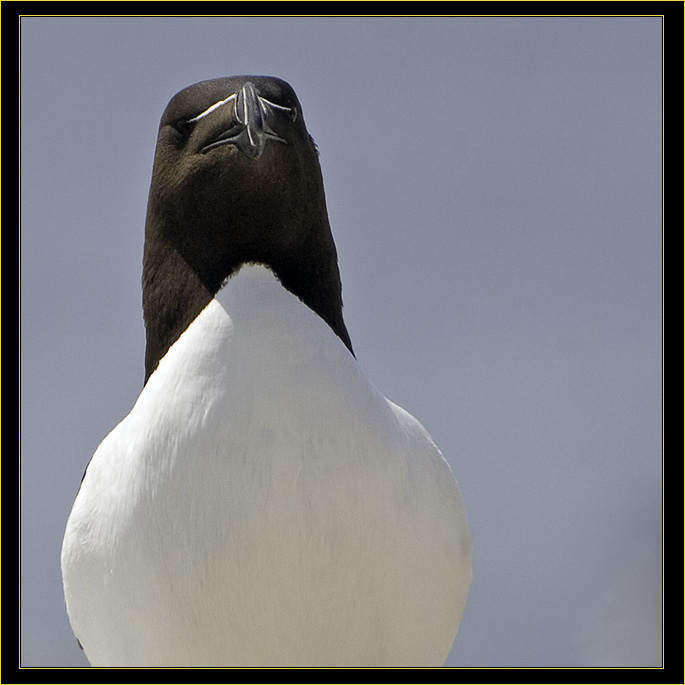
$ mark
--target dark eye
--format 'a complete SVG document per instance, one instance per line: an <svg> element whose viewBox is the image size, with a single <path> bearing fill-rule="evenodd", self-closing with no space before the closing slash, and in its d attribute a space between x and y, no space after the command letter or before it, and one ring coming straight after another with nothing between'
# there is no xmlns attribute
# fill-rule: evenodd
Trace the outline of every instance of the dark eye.
<svg viewBox="0 0 685 685"><path fill-rule="evenodd" d="M188 134L192 129L195 122L191 120L182 119L174 122L173 126L180 134L184 136Z"/></svg>

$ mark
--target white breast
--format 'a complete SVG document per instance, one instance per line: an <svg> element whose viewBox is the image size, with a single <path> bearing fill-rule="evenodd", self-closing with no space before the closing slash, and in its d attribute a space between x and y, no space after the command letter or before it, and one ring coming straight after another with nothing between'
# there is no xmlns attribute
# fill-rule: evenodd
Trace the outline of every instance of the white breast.
<svg viewBox="0 0 685 685"><path fill-rule="evenodd" d="M161 361L129 415L106 437L92 458L68 523L61 559L69 618L90 662L96 666L238 667L441 666L450 650L463 611L471 577L469 533L459 493L448 466L418 421L373 390L347 349L324 322L277 282L270 270L246 266L203 311Z"/></svg>

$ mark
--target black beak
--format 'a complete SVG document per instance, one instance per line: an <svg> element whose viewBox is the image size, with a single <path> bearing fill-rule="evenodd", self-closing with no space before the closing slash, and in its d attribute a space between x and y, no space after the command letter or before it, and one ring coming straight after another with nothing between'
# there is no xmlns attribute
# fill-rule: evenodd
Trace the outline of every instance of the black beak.
<svg viewBox="0 0 685 685"><path fill-rule="evenodd" d="M231 126L216 137L203 148L203 152L226 143L235 144L248 158L258 158L262 153L267 143L270 139L287 145L287 141L276 134L269 124L275 122L278 112L285 112L293 122L298 114L295 109L278 105L260 96L251 82L246 82L240 90L227 98L224 102L234 101L235 121Z"/></svg>

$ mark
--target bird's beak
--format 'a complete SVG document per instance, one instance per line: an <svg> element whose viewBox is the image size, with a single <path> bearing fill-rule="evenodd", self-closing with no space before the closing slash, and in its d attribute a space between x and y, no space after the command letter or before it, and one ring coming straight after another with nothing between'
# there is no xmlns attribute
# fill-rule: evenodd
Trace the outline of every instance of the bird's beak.
<svg viewBox="0 0 685 685"><path fill-rule="evenodd" d="M234 100L234 120L230 127L223 131L209 142L202 150L205 151L226 143L235 144L248 158L259 158L269 140L287 144L286 140L281 137L270 127L269 122L274 122L279 111L287 114L291 121L295 120L297 114L296 110L278 105L260 96L252 82L246 82L238 92L230 96L226 101Z"/></svg>

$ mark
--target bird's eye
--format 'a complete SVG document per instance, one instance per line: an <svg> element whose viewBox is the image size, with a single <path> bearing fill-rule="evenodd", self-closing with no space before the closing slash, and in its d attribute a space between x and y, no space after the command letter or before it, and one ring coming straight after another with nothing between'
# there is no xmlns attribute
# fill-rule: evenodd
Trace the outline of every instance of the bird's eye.
<svg viewBox="0 0 685 685"><path fill-rule="evenodd" d="M184 136L188 134L192 129L195 122L191 119L181 119L174 122L173 126L180 134Z"/></svg>

